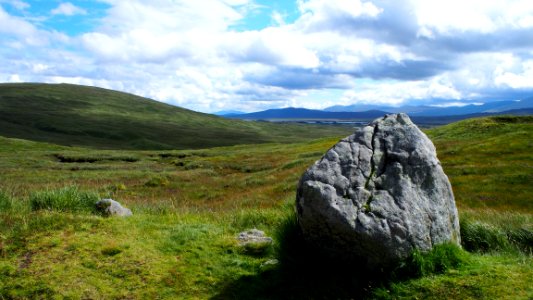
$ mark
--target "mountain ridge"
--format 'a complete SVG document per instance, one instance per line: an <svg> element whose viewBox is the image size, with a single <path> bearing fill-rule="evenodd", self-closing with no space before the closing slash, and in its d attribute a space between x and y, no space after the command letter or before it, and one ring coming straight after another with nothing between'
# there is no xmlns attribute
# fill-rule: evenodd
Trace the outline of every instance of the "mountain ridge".
<svg viewBox="0 0 533 300"><path fill-rule="evenodd" d="M297 122L302 121L370 121L386 114L403 112L408 114L414 122L420 124L432 125L446 124L464 119L501 114L511 114L516 115L533 114L533 106L530 108L522 108L491 112L474 112L466 111L462 114L452 113L436 113L427 115L405 111L398 110L390 111L372 110L360 112L334 112L319 110L314 110L302 108L293 108L273 109L257 112L239 115L226 115L223 117L232 119L253 120L286 121ZM448 112L448 110L443 111Z"/></svg>
<svg viewBox="0 0 533 300"><path fill-rule="evenodd" d="M404 112L410 115L429 116L445 116L460 115L480 113L498 113L513 110L527 108L533 108L533 97L528 97L520 100L506 101L497 101L484 103L479 105L473 104L462 106L439 107L423 105L417 106L410 106L412 105L398 107L377 105L357 104L344 106L340 105L332 106L325 108L324 111L339 112L353 111L354 112L362 112L370 109L375 110L381 110L393 113Z"/></svg>

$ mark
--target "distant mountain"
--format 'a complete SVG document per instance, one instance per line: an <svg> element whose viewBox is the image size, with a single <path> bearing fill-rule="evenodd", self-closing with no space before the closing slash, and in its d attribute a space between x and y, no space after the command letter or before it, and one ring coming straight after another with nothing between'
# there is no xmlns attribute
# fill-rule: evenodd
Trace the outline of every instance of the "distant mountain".
<svg viewBox="0 0 533 300"><path fill-rule="evenodd" d="M369 110L373 110L384 111L392 113L397 113L402 112L410 114L417 113L426 110L435 108L428 106L409 106L395 107L391 106L375 105L356 104L354 105L350 105L346 106L338 105L329 107L324 109L324 111L337 112L364 112Z"/></svg>
<svg viewBox="0 0 533 300"><path fill-rule="evenodd" d="M61 145L108 149L185 149L271 142L303 141L320 137L341 135L347 133L346 129L327 126L314 126L310 131L309 126L265 123L234 120L196 112L134 95L100 88L67 84L37 84L22 83L18 84L0 84L0 136L52 143Z"/></svg>
<svg viewBox="0 0 533 300"><path fill-rule="evenodd" d="M328 112L324 111L299 108L286 108L282 109L273 109L259 112L240 115L236 115L224 116L228 118L251 120L284 121L301 122L307 123L311 121L314 123L344 123L345 121L368 122L376 118L389 113L394 113L398 111L390 112L375 110L360 112ZM430 126L441 125L450 123L465 119L479 117L483 117L502 114L523 115L529 115L533 114L533 107L531 108L524 108L502 111L492 112L438 115L425 115L414 112L415 111L408 112L415 123L422 126ZM448 110L444 110L446 113Z"/></svg>
<svg viewBox="0 0 533 300"><path fill-rule="evenodd" d="M421 106L408 106L394 107L390 106L368 105L331 106L325 109L325 111L338 112L342 111L359 112L363 112L370 109L385 111L392 113L403 112L407 113L412 116L454 116L470 114L499 113L506 111L528 108L533 108L533 96L519 101L500 101L490 102L480 105L473 105L445 107Z"/></svg>
<svg viewBox="0 0 533 300"><path fill-rule="evenodd" d="M234 110L222 110L224 111L219 111L212 114L219 116L223 116L238 115L245 114L245 112Z"/></svg>
<svg viewBox="0 0 533 300"><path fill-rule="evenodd" d="M311 119L315 120L320 119L368 119L380 117L387 113L386 111L372 110L361 112L333 112L318 110L314 110L302 108L291 108L272 109L253 113L225 116L231 118L253 120L270 120L274 119L283 120L306 119Z"/></svg>

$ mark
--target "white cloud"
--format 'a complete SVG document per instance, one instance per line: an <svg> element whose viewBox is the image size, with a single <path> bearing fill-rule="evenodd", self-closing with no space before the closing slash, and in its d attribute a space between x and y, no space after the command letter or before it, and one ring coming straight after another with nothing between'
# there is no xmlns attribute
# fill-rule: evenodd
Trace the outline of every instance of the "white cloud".
<svg viewBox="0 0 533 300"><path fill-rule="evenodd" d="M281 26L282 25L286 25L285 20L285 16L279 12L277 11L273 11L271 15L271 18L275 25Z"/></svg>
<svg viewBox="0 0 533 300"><path fill-rule="evenodd" d="M462 102L445 102L447 103L438 104L434 104L429 106L438 107L463 107L469 105L475 105L479 106L485 104L481 102L468 103Z"/></svg>
<svg viewBox="0 0 533 300"><path fill-rule="evenodd" d="M0 22L3 26L0 26L0 33L5 34L11 35L26 36L34 35L37 30L34 25L20 18L9 15L0 5Z"/></svg>
<svg viewBox="0 0 533 300"><path fill-rule="evenodd" d="M505 68L505 66L500 66L494 71L495 81L496 86L506 86L514 89L533 88L533 60L527 60L529 61L519 62L519 66L516 68Z"/></svg>
<svg viewBox="0 0 533 300"><path fill-rule="evenodd" d="M53 9L52 8L51 14L54 15L74 16L75 15L83 15L88 14L86 10L73 4L69 2L66 2L59 4L59 6Z"/></svg>
<svg viewBox="0 0 533 300"><path fill-rule="evenodd" d="M361 83L357 89L347 91L343 96L342 101L346 104L352 103L373 104L382 104L397 105L406 104L408 100L417 100L422 101L433 98L448 99L461 99L462 95L444 75L443 77L437 78L427 81L403 81L381 82L374 81Z"/></svg>
<svg viewBox="0 0 533 300"><path fill-rule="evenodd" d="M5 3L12 6L13 7L18 10L25 10L29 8L30 8L31 5L26 2L19 0L0 0L0 3Z"/></svg>
<svg viewBox="0 0 533 300"><path fill-rule="evenodd" d="M299 1L298 6L302 14L312 14L315 19L322 20L328 19L333 15L337 15L346 14L355 18L364 16L374 18L382 12L382 9L378 7L370 1L352 0L309 0L307 1Z"/></svg>
<svg viewBox="0 0 533 300"><path fill-rule="evenodd" d="M87 11L85 9L78 7L73 4L69 2L64 2L66 3L62 3L56 8L51 11L51 14L56 15L65 15L65 16L82 15L87 14Z"/></svg>
<svg viewBox="0 0 533 300"><path fill-rule="evenodd" d="M533 25L531 18L533 11L533 6L530 0L493 0L489 1L483 0L450 0L442 1L412 0L416 16L420 25L429 27L444 33L453 33L457 31L475 31L485 33L493 32L499 29L510 27L531 28Z"/></svg>
<svg viewBox="0 0 533 300"><path fill-rule="evenodd" d="M263 63L269 65L276 65L294 67L299 67L309 69L315 68L319 66L320 60L312 49L306 45L306 37L298 33L292 32L283 27L273 27L257 32L253 32L247 35L238 34L234 37L238 44L234 46L245 54L240 59L247 61L251 61ZM230 45L225 45L229 51ZM236 53L234 55L238 56L240 54Z"/></svg>
<svg viewBox="0 0 533 300"><path fill-rule="evenodd" d="M533 2L526 0L463 1L385 0L298 0L298 8L301 15L293 22L279 12L260 7L253 0L152 0L103 0L109 7L90 31L71 38L59 32L44 29L40 20L11 15L0 6L0 63L4 80L21 79L32 81L81 83L126 91L202 111L237 109L248 111L284 106L304 106L318 108L336 104L350 104L356 102L391 104L404 104L410 101L432 103L433 99L446 99L446 103L463 103L464 99L520 98L517 93L533 92L533 42L530 38L533 21ZM239 30L249 17L265 10L273 25L260 30ZM86 12L67 1L54 10L55 14L71 15Z"/></svg>
<svg viewBox="0 0 533 300"><path fill-rule="evenodd" d="M39 73L45 71L50 67L45 64L37 63L38 64L34 64L32 69L35 73Z"/></svg>
<svg viewBox="0 0 533 300"><path fill-rule="evenodd" d="M23 81L19 75L20 74L12 74L12 76L11 74L7 80L7 82L14 83L18 83L23 82Z"/></svg>
<svg viewBox="0 0 533 300"><path fill-rule="evenodd" d="M53 40L58 40L56 41L64 40L64 35L57 32L49 32L39 29L33 24L21 17L13 16L9 14L0 6L0 30L0 45L7 46L11 48L18 49L26 47L31 47L48 45Z"/></svg>

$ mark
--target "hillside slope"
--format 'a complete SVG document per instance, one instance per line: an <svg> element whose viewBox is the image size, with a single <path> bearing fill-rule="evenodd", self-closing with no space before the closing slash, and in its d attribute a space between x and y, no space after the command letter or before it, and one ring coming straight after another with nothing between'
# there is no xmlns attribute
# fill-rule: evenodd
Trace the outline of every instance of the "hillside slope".
<svg viewBox="0 0 533 300"><path fill-rule="evenodd" d="M495 209L533 212L532 191L533 174L531 168L533 157L531 150L533 139L533 116L495 116L486 118L470 119L435 128L427 131L428 135L436 145L438 154L446 173L450 178L459 207Z"/></svg>
<svg viewBox="0 0 533 300"><path fill-rule="evenodd" d="M23 84L0 84L0 135L5 136L72 146L81 146L106 149L176 149L207 148L217 146L271 142L301 141L312 138L345 134L352 130L344 128L262 123L231 120L192 111L129 94L98 88L66 84Z"/></svg>

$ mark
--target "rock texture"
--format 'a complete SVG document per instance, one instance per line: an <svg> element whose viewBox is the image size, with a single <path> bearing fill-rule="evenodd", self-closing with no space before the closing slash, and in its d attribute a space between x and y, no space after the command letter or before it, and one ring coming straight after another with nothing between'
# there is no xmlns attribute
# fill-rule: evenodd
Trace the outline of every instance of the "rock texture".
<svg viewBox="0 0 533 300"><path fill-rule="evenodd" d="M99 211L102 215L107 216L117 216L124 217L131 216L132 214L131 210L127 208L125 208L118 202L112 199L103 199L95 203L97 211Z"/></svg>
<svg viewBox="0 0 533 300"><path fill-rule="evenodd" d="M426 135L419 130L405 114L391 114L376 120L336 144L318 161L306 171L300 180L297 193L297 205L298 221L306 239L335 256L343 259L366 263L368 267L386 267L409 255L415 248L424 251L430 250L434 245L446 242L460 243L459 221L451 186L436 156L435 147Z"/></svg>

